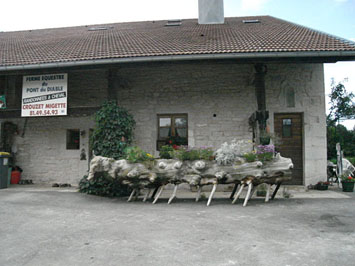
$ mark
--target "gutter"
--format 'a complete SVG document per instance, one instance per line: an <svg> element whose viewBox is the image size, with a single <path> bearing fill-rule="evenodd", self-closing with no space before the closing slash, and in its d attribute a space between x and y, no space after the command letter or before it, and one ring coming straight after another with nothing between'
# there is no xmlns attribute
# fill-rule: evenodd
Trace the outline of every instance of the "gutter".
<svg viewBox="0 0 355 266"><path fill-rule="evenodd" d="M52 63L34 64L30 64L10 66L0 66L0 71L26 70L37 69L57 68L62 67L84 66L93 65L113 64L122 63L147 62L173 61L196 60L221 59L270 59L293 58L310 58L333 57L344 57L344 60L337 60L340 61L351 61L355 60L355 51L321 51L317 52L269 52L247 53L235 53L213 54L204 54L182 55L152 56L133 57L121 58L99 59Z"/></svg>

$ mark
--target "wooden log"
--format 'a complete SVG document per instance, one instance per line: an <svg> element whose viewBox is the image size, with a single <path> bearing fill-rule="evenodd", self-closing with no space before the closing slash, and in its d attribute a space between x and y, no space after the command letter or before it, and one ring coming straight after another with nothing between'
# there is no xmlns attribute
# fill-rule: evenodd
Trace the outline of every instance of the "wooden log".
<svg viewBox="0 0 355 266"><path fill-rule="evenodd" d="M127 201L130 202L135 194L136 190L137 189L133 189Z"/></svg>
<svg viewBox="0 0 355 266"><path fill-rule="evenodd" d="M154 190L151 197L152 201L154 199L156 194L160 187L161 186L157 186Z"/></svg>
<svg viewBox="0 0 355 266"><path fill-rule="evenodd" d="M234 184L234 188L230 197L234 198L232 203L236 202L245 186L248 186L247 196L244 201L244 207L254 192L256 186L262 183L268 184L268 190L271 184L277 184L276 189L271 198L274 198L281 183L291 178L292 161L288 158L284 158L277 154L273 160L268 162L262 163L258 161L249 163L243 158L238 158L238 164L226 166L219 165L214 161L208 161L200 160L183 162L176 160L159 159L153 162L144 163L131 163L126 160L114 160L110 158L95 156L90 164L90 169L89 174L92 179L96 172L107 172L112 178L116 178L121 182L134 188L128 200L132 201L133 197L138 197L140 189L149 189L143 200L146 201L149 195L151 188L155 188L152 197L154 205L159 198L165 186L170 183L174 185L174 190L168 201L169 205L176 196L178 184L185 183L198 187L198 192L195 200L198 201L200 197L202 187L206 185L213 185L207 204L210 205L216 190L218 184ZM269 200L270 196L270 191L269 195L265 198L265 202ZM238 184L242 184L238 192ZM250 182L248 182L248 177L252 177Z"/></svg>
<svg viewBox="0 0 355 266"><path fill-rule="evenodd" d="M201 194L202 187L198 186L197 194L196 197L195 201L198 202L200 198Z"/></svg>
<svg viewBox="0 0 355 266"><path fill-rule="evenodd" d="M234 186L234 187L230 196L230 199L233 199L236 192L238 188L239 184L237 182Z"/></svg>
<svg viewBox="0 0 355 266"><path fill-rule="evenodd" d="M217 186L217 184L214 184L208 200L207 205L208 206L210 206L211 201L216 190Z"/></svg>
<svg viewBox="0 0 355 266"><path fill-rule="evenodd" d="M251 195L251 191L253 187L253 185L251 181L248 185L248 189L247 194L244 201L243 207L247 206L248 200L249 200Z"/></svg>
<svg viewBox="0 0 355 266"><path fill-rule="evenodd" d="M250 200L255 192L256 190L256 186L253 185L250 195L248 200Z"/></svg>
<svg viewBox="0 0 355 266"><path fill-rule="evenodd" d="M266 184L267 188L266 197L265 198L265 202L268 202L270 197L271 184L270 186L270 184Z"/></svg>
<svg viewBox="0 0 355 266"><path fill-rule="evenodd" d="M164 188L164 186L161 186L158 193L155 197L155 200L154 198L153 204L155 204L159 198Z"/></svg>
<svg viewBox="0 0 355 266"><path fill-rule="evenodd" d="M272 201L275 197L282 183L283 182L278 182L280 183L277 183L276 187L271 198Z"/></svg>
<svg viewBox="0 0 355 266"><path fill-rule="evenodd" d="M246 184L242 183L237 194L232 202L233 205L236 201L237 201L240 196L245 185Z"/></svg>
<svg viewBox="0 0 355 266"><path fill-rule="evenodd" d="M146 201L149 196L151 190L149 187L146 193L144 199L143 197L143 202L147 202Z"/></svg>
<svg viewBox="0 0 355 266"><path fill-rule="evenodd" d="M175 184L173 192L171 196L168 201L168 203L169 205L176 196L178 186L179 185Z"/></svg>
<svg viewBox="0 0 355 266"><path fill-rule="evenodd" d="M135 195L134 200L137 201L140 193L140 189L138 189L140 188L136 189L136 191Z"/></svg>

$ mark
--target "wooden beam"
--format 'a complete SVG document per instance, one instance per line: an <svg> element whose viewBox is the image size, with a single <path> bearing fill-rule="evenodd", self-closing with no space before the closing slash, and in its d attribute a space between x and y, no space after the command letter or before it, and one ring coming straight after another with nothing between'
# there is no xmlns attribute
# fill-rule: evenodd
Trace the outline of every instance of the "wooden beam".
<svg viewBox="0 0 355 266"><path fill-rule="evenodd" d="M107 93L107 100L113 101L117 102L117 95L115 89L115 82L114 84L115 78L115 73L114 69L108 69L108 74L107 78L108 80Z"/></svg>
<svg viewBox="0 0 355 266"><path fill-rule="evenodd" d="M256 119L259 123L259 127L260 131L264 131L266 128L266 122L268 118L268 113L266 110L266 97L265 80L265 76L267 72L267 68L265 64L256 64L255 67L255 90L258 108L256 115Z"/></svg>
<svg viewBox="0 0 355 266"><path fill-rule="evenodd" d="M265 80L265 76L267 72L267 68L266 65L262 64L256 64L255 67L255 91L257 100L258 110L259 111L267 110L266 109L266 103Z"/></svg>
<svg viewBox="0 0 355 266"><path fill-rule="evenodd" d="M238 188L239 184L237 182L234 186L233 190L230 196L230 199L233 199L236 192Z"/></svg>
<svg viewBox="0 0 355 266"><path fill-rule="evenodd" d="M275 189L271 198L272 201L275 197L281 185L281 182L280 182L278 183L277 184L277 185Z"/></svg>

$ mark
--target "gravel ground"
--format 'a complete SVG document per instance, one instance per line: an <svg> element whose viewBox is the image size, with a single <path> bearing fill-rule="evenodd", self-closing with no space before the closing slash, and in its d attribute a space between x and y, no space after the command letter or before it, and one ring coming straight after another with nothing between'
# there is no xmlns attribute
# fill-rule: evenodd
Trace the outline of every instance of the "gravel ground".
<svg viewBox="0 0 355 266"><path fill-rule="evenodd" d="M217 193L210 207L206 207L206 200L195 203L190 192L178 193L178 198L170 205L166 204L167 194L155 205L139 201L128 203L123 199L110 199L76 193L75 189L42 187L27 185L0 190L0 265L134 265L270 265L274 266L283 265L332 265L353 266L355 249L355 193L343 193L336 191L297 192L290 199L278 198L268 203L256 198L251 200L244 209L240 201L235 205L231 205L226 193Z"/></svg>

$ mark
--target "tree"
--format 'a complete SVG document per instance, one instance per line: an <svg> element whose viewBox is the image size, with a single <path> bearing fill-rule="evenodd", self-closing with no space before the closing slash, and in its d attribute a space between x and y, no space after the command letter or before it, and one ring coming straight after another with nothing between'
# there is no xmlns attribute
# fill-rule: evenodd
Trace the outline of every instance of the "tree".
<svg viewBox="0 0 355 266"><path fill-rule="evenodd" d="M327 155L328 159L331 159L336 157L336 143L340 143L344 153L344 156L349 157L355 157L355 130L347 130L347 128L340 124L338 125L328 125L327 128Z"/></svg>
<svg viewBox="0 0 355 266"><path fill-rule="evenodd" d="M328 150L327 154L329 159L336 157L336 150L335 145L339 142L343 149L345 156L355 156L355 130L347 130L343 125L339 124L341 119L355 119L355 105L353 101L354 95L353 93L348 93L346 90L344 85L340 82L337 85L333 79L332 79L331 87L330 100L330 112L327 117L327 145Z"/></svg>
<svg viewBox="0 0 355 266"><path fill-rule="evenodd" d="M334 125L339 123L341 119L355 119L355 103L353 102L354 94L347 92L344 85L340 81L337 85L332 78L331 88L331 92L329 96L330 98L330 112L327 117L327 121L328 125Z"/></svg>

